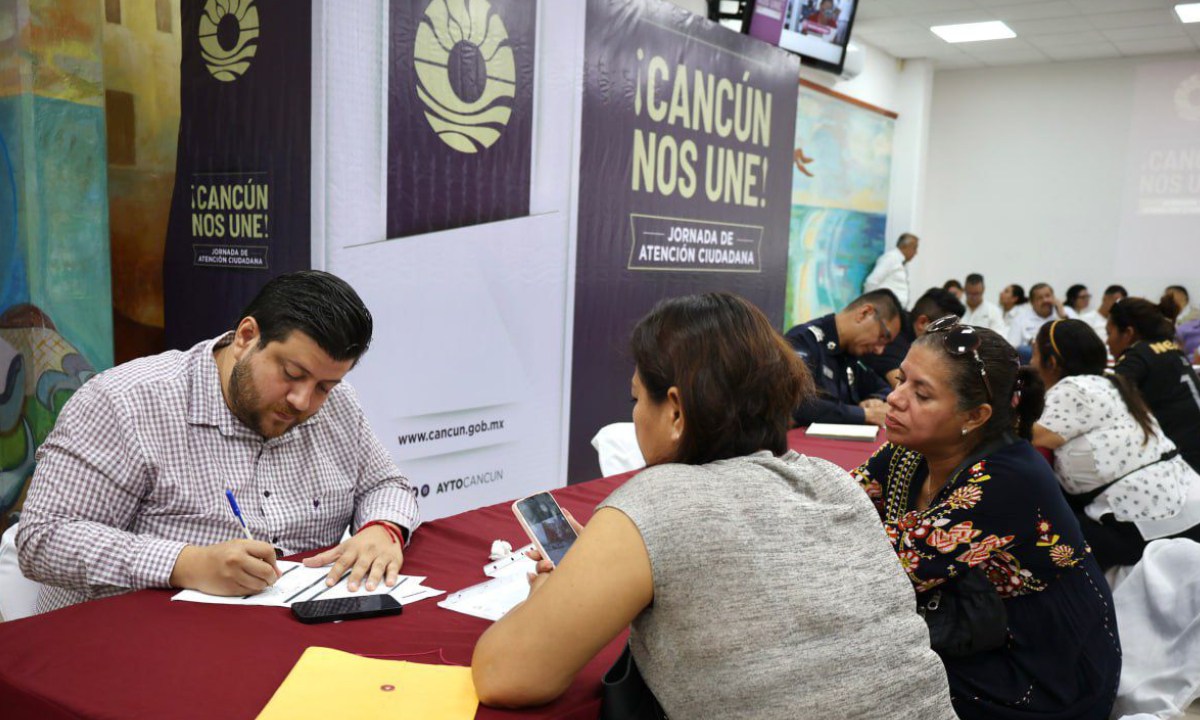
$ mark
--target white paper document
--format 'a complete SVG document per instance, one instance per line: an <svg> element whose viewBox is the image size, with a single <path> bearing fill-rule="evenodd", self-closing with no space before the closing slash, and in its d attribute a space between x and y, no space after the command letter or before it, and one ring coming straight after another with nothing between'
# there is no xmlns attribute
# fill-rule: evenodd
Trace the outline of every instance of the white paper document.
<svg viewBox="0 0 1200 720"><path fill-rule="evenodd" d="M527 599L529 592L528 579L524 573L510 573L453 593L438 603L439 607L492 621L498 620L517 605Z"/></svg>
<svg viewBox="0 0 1200 720"><path fill-rule="evenodd" d="M329 571L328 567L308 568L297 562L278 561L277 566L283 574L273 585L254 595L228 597L211 595L195 590L184 590L173 596L171 600L231 605L291 607L291 603L314 600L333 599L361 595L376 595L389 594L403 605L444 594L446 592L421 585L426 578L422 576L399 575L396 584L390 587L381 582L373 591L367 591L364 585L352 593L347 586L348 572L334 587L327 587L324 580Z"/></svg>
<svg viewBox="0 0 1200 720"><path fill-rule="evenodd" d="M806 430L805 434L809 437L869 441L876 441L879 428L873 425L860 425L825 423L812 423Z"/></svg>
<svg viewBox="0 0 1200 720"><path fill-rule="evenodd" d="M518 574L525 578L527 573L536 572L536 563L525 554L536 547L531 543L519 549L484 566L483 571L486 576L495 578L509 575Z"/></svg>

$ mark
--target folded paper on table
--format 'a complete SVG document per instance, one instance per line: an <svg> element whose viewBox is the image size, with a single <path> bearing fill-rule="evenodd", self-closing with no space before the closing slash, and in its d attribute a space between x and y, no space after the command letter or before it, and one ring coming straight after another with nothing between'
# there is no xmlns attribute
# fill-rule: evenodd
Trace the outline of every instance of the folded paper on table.
<svg viewBox="0 0 1200 720"><path fill-rule="evenodd" d="M389 586L382 582L373 590L367 590L363 584L355 591L349 591L347 583L348 573L333 587L326 587L325 578L329 571L328 567L308 568L297 562L278 561L277 566L283 574L273 585L254 595L228 597L211 595L195 590L184 590L173 596L171 600L217 604L288 607L295 602L332 599L361 595L374 595L389 594L403 605L444 594L445 591L427 587L421 584L426 578L422 576L399 575L395 585Z"/></svg>
<svg viewBox="0 0 1200 720"><path fill-rule="evenodd" d="M812 423L805 431L806 436L823 438L866 441L873 441L877 439L879 427L872 425L860 425L825 423Z"/></svg>
<svg viewBox="0 0 1200 720"><path fill-rule="evenodd" d="M373 659L323 647L308 647L259 716L257 720L327 720L331 718L436 718L447 720L471 720L475 715L478 705L469 667L431 665L402 661Z"/></svg>
<svg viewBox="0 0 1200 720"><path fill-rule="evenodd" d="M517 605L527 599L529 592L528 578L523 574L507 574L467 588L451 594L444 600L439 602L437 606L456 612L493 621L498 620Z"/></svg>
<svg viewBox="0 0 1200 720"><path fill-rule="evenodd" d="M486 576L495 578L512 574L519 574L523 576L531 572L536 572L536 563L524 553L535 549L535 545L530 543L484 566L483 571Z"/></svg>

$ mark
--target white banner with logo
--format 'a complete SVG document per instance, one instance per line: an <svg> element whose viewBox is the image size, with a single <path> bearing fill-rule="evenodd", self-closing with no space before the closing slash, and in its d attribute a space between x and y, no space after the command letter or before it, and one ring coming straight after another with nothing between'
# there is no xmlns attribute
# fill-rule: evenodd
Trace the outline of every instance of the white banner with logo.
<svg viewBox="0 0 1200 720"><path fill-rule="evenodd" d="M376 318L373 346L350 377L376 433L420 493L423 517L430 519L563 485L564 348L569 340L571 225L584 4L542 0L473 0L468 4L435 0L341 0L314 7L313 134L313 263L345 278L362 296Z"/></svg>
<svg viewBox="0 0 1200 720"><path fill-rule="evenodd" d="M1196 239L1200 229L1200 59L1164 62L1148 62L1136 68L1133 93L1131 130L1126 156L1125 178L1118 244L1114 269L1120 268L1125 282L1134 280L1194 283L1193 264L1182 260L1194 258Z"/></svg>

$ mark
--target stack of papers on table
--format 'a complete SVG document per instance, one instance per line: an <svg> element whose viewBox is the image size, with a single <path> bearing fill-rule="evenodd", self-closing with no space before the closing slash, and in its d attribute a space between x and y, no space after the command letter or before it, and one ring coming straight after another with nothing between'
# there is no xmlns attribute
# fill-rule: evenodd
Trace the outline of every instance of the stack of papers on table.
<svg viewBox="0 0 1200 720"><path fill-rule="evenodd" d="M825 423L813 423L806 428L805 435L809 437L866 441L876 441L879 428L873 425L860 425Z"/></svg>
<svg viewBox="0 0 1200 720"><path fill-rule="evenodd" d="M396 584L390 587L381 582L373 591L366 590L363 584L354 592L347 588L348 571L334 587L328 587L324 582L330 568L308 568L297 562L278 561L277 566L283 574L272 586L255 595L228 597L211 595L195 590L184 590L173 596L172 600L218 604L290 607L292 603L314 600L334 599L355 596L388 594L403 605L442 595L445 591L427 587L422 584L427 577L419 576L399 575Z"/></svg>
<svg viewBox="0 0 1200 720"><path fill-rule="evenodd" d="M434 718L449 720L469 720L475 716L478 705L469 667L428 665L410 662L366 658L327 648L311 647L306 650L260 714L257 720L327 720L332 718Z"/></svg>
<svg viewBox="0 0 1200 720"><path fill-rule="evenodd" d="M525 552L535 547L530 544L485 566L482 572L493 579L461 590L450 595L444 600L438 603L439 607L475 617L496 621L528 597L529 588L527 575L536 571L536 564L526 556Z"/></svg>

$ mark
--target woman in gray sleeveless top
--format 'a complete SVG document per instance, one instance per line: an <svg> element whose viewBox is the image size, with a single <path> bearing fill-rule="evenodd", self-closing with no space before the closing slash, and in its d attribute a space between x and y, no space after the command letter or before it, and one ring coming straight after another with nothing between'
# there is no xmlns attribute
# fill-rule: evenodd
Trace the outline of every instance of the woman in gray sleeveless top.
<svg viewBox="0 0 1200 720"><path fill-rule="evenodd" d="M472 661L476 690L485 705L522 706L546 703L564 692L580 669L628 625L633 659L666 713L672 718L953 718L946 676L915 607L914 593L868 500L848 473L826 461L787 451L786 438L791 410L814 391L804 365L759 310L736 296L722 293L665 300L639 323L630 342L636 366L632 379L633 417L639 445L650 467L611 494L556 569L534 580L529 598L481 636Z"/></svg>

